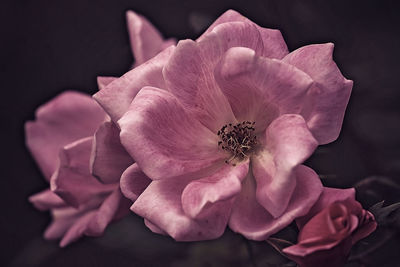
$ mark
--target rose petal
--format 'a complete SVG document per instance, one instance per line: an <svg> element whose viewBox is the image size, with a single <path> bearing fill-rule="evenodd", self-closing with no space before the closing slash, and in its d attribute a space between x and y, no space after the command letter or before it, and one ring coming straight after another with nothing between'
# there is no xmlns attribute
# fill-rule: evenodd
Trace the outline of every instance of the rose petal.
<svg viewBox="0 0 400 267"><path fill-rule="evenodd" d="M213 65L211 61L218 57L220 47L214 42L205 42L198 44L190 40L179 41L176 51L167 64L163 71L164 78L165 78L168 90L174 94L191 113L195 114L198 120L212 131L216 133L223 125L235 120L231 110L229 104L215 83L212 71ZM203 51L208 51L208 55L202 55L202 47L207 45L211 46L207 49Z"/></svg>
<svg viewBox="0 0 400 267"><path fill-rule="evenodd" d="M377 223L372 213L368 212L370 211L363 210L363 220L365 220L360 223L360 227L353 233L352 238L352 243L353 245L360 240L366 237L370 234L375 231L377 227Z"/></svg>
<svg viewBox="0 0 400 267"><path fill-rule="evenodd" d="M191 182L186 186L182 194L182 208L187 215L192 218L199 218L206 216L208 209L216 203L229 199L237 195L241 189L241 182L248 172L249 168L249 163L246 161L236 166L226 165L211 175Z"/></svg>
<svg viewBox="0 0 400 267"><path fill-rule="evenodd" d="M92 135L98 126L105 118L105 114L97 103L88 96L77 92L68 91L61 94L38 109L36 113L36 120L25 123L26 141L27 146L33 155L46 179L49 180L56 168L58 163L58 155L59 149L75 140Z"/></svg>
<svg viewBox="0 0 400 267"><path fill-rule="evenodd" d="M218 149L218 136L210 131L187 113L177 98L170 93L164 90L150 87L145 87L138 94L127 112L118 123L121 129L121 142L130 154L136 161L144 173L151 179L161 179L191 174L197 176L201 176L218 162L222 163L226 155Z"/></svg>
<svg viewBox="0 0 400 267"><path fill-rule="evenodd" d="M320 144L325 144L334 141L339 135L343 120L344 114L350 95L353 83L352 81L345 79L332 58L333 48L333 43L323 44L311 45L300 48L287 55L283 60L308 74L315 82L315 87L310 91L308 96L310 102L305 104L305 109L303 112L309 127Z"/></svg>
<svg viewBox="0 0 400 267"><path fill-rule="evenodd" d="M60 157L60 163L58 168L50 180L51 190L61 197L65 201L69 204L75 207L90 200L95 197L107 194L117 186L113 184L107 185L102 184L89 173L89 165L90 153L92 145L92 137L88 137L77 141L63 148L60 152L59 159Z"/></svg>
<svg viewBox="0 0 400 267"><path fill-rule="evenodd" d="M279 30L270 29L261 27L255 24L250 20L245 17L236 11L232 10L228 10L219 17L198 39L198 41L202 40L203 38L217 26L224 23L231 22L246 22L251 23L255 25L259 31L264 44L264 50L262 56L281 59L288 54L288 50L285 42Z"/></svg>
<svg viewBox="0 0 400 267"><path fill-rule="evenodd" d="M175 47L170 47L148 61L128 72L121 77L110 83L107 87L96 93L93 97L103 108L110 116L113 121L117 122L128 109L133 99L141 88L145 86L153 86L161 88L165 88L165 83L162 74L162 69L169 58Z"/></svg>
<svg viewBox="0 0 400 267"><path fill-rule="evenodd" d="M202 124L206 125L211 131L216 132L225 124L236 121L235 120L226 98L222 93L215 81L214 76L214 68L225 51L231 47L240 46L249 47L258 53L262 53L263 47L262 41L259 32L253 24L240 22L231 22L233 23L219 25L201 41L197 43L190 40L185 40L178 43L176 50L163 71L164 77L169 91L176 95L186 108L193 112Z"/></svg>
<svg viewBox="0 0 400 267"><path fill-rule="evenodd" d="M157 227L151 229L158 231L165 232L177 241L195 241L213 239L220 237L224 232L230 213L230 208L232 204L231 200L220 202L214 205L214 208L209 210L206 217L201 219L192 219L185 214L182 208L181 201L181 195L188 182L187 179L174 179L172 180L163 180L153 181L139 197L134 203L131 208L134 212L143 217L149 222Z"/></svg>
<svg viewBox="0 0 400 267"><path fill-rule="evenodd" d="M120 130L111 121L106 121L98 128L94 136L90 164L90 172L103 183L107 184L119 182L121 175L125 169L133 163L133 160L121 144L119 134Z"/></svg>
<svg viewBox="0 0 400 267"><path fill-rule="evenodd" d="M287 46L282 35L280 31L275 29L270 29L257 26L257 28L259 31L264 44L264 50L262 54L262 56L270 58L282 59L283 58L289 53Z"/></svg>
<svg viewBox="0 0 400 267"><path fill-rule="evenodd" d="M165 48L176 43L175 40L172 39L165 41L159 32L147 19L140 15L132 11L127 11L126 13L127 23L128 29L132 52L135 59L135 66L140 65L153 57Z"/></svg>
<svg viewBox="0 0 400 267"><path fill-rule="evenodd" d="M97 82L99 90L102 90L103 89L109 84L115 80L119 78L118 77L104 76L98 76L97 78Z"/></svg>
<svg viewBox="0 0 400 267"><path fill-rule="evenodd" d="M87 228L87 226L92 219L95 215L95 211L91 211L78 218L71 226L64 235L60 242L60 247L64 247L73 242L79 239L84 233Z"/></svg>
<svg viewBox="0 0 400 267"><path fill-rule="evenodd" d="M81 213L76 209L75 208L67 207L69 208L57 209L53 210L52 215L53 219L52 223L48 226L44 233L44 238L48 240L52 240L61 238L73 224L76 219L78 218Z"/></svg>
<svg viewBox="0 0 400 267"><path fill-rule="evenodd" d="M237 119L240 120L249 120L256 121L256 126L259 131L263 131L268 124L279 114L290 113L299 113L302 107L302 103L308 90L314 81L306 74L290 65L277 60L270 59L257 56L253 50L241 47L235 47L228 50L217 66L215 72L216 79L221 89L227 98Z"/></svg>
<svg viewBox="0 0 400 267"><path fill-rule="evenodd" d="M46 230L44 234L44 238L52 240L53 239L57 239L61 238L76 221L85 214L98 207L102 200L97 198L92 201L91 202L81 206L79 208L75 208L68 206L64 208L57 208L51 210L53 221Z"/></svg>
<svg viewBox="0 0 400 267"><path fill-rule="evenodd" d="M168 234L161 229L157 227L157 226L153 224L149 221L145 219L144 218L144 222L147 228L148 227L152 232L163 235L167 235Z"/></svg>
<svg viewBox="0 0 400 267"><path fill-rule="evenodd" d="M259 241L267 239L270 235L274 234L288 225L296 218L300 216L304 216L309 210L318 198L322 190L322 185L318 176L313 170L303 165L296 167L296 174L297 184L294 192L291 197L289 204L285 212L279 217L274 219L272 215L265 210L256 200L256 186L255 179L250 171L242 185L242 191L233 206L231 215L229 225L232 230L245 236L246 238Z"/></svg>
<svg viewBox="0 0 400 267"><path fill-rule="evenodd" d="M248 19L236 11L231 9L230 9L226 11L213 22L207 29L198 39L199 42L201 40L217 26L224 23L231 22L243 22L247 20L249 20Z"/></svg>
<svg viewBox="0 0 400 267"><path fill-rule="evenodd" d="M87 236L98 236L102 235L108 225L116 216L121 207L125 208L124 214L128 214L129 210L129 206L130 206L132 202L123 197L119 188L117 188L106 198L94 215L88 223L87 227L84 232Z"/></svg>
<svg viewBox="0 0 400 267"><path fill-rule="evenodd" d="M135 201L150 183L151 181L140 169L138 165L135 163L125 170L121 177L120 186L123 195L132 201Z"/></svg>
<svg viewBox="0 0 400 267"><path fill-rule="evenodd" d="M43 211L46 210L50 210L50 209L66 207L67 205L60 197L53 192L48 189L33 195L29 197L29 201L38 209Z"/></svg>
<svg viewBox="0 0 400 267"><path fill-rule="evenodd" d="M313 153L318 144L308 129L304 119L299 115L287 114L281 116L270 124L266 131L265 140L259 140L266 145L266 150L260 152L252 158L253 173L257 183L257 188L256 192L257 200L274 218L281 216L285 211L295 189L296 185L295 169Z"/></svg>

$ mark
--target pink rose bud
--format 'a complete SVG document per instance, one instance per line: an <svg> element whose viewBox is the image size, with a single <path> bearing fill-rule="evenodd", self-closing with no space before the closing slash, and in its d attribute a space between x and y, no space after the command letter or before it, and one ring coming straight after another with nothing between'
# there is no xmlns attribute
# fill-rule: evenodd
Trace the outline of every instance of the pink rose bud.
<svg viewBox="0 0 400 267"><path fill-rule="evenodd" d="M375 230L377 225L372 214L361 207L360 203L354 199L354 191L350 190L346 190L325 188L324 192L315 207L311 210L311 218L305 222L310 216L308 215L298 221L300 232L298 238L298 243L283 250L288 256L302 267L316 267L320 266L329 267L339 267L344 265L352 247L359 240L367 236ZM339 199L335 202L329 203L333 200L332 196L328 202L328 195L341 198L347 194L349 191L351 196L343 200ZM321 210L315 214L316 210L322 207L321 202L328 204Z"/></svg>

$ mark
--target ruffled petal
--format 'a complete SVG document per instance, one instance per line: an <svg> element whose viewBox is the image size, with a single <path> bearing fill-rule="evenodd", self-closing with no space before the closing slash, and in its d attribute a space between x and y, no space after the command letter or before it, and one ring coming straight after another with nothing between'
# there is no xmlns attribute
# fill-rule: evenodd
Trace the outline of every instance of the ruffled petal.
<svg viewBox="0 0 400 267"><path fill-rule="evenodd" d="M185 175L204 176L204 172L214 168L217 162L221 164L226 155L218 149L218 136L206 128L190 115L181 104L178 99L168 92L164 90L150 87L145 87L138 94L127 112L118 123L121 129L121 142L143 171L150 179L161 179Z"/></svg>
<svg viewBox="0 0 400 267"><path fill-rule="evenodd" d="M254 24L242 22L231 22L233 23L219 25L201 41L199 43L189 40L185 40L178 43L176 50L163 71L164 77L169 91L176 95L186 108L193 112L201 123L205 125L212 131L216 133L224 124L230 123L235 121L233 114L225 96L222 93L215 81L214 74L214 68L225 51L232 47L238 46L249 47L261 55L263 48L262 40L259 33Z"/></svg>
<svg viewBox="0 0 400 267"><path fill-rule="evenodd" d="M213 208L208 211L206 217L199 219L192 219L183 212L181 201L181 195L188 182L186 179L175 179L171 180L163 180L153 181L132 205L131 209L146 220L148 225L157 227L150 227L152 231L166 233L177 241L196 241L214 239L220 237L224 231L229 217L232 200L223 201L215 204Z"/></svg>
<svg viewBox="0 0 400 267"><path fill-rule="evenodd" d="M43 211L46 210L50 210L50 209L66 207L67 205L60 197L53 192L48 189L33 195L29 197L29 201L38 209Z"/></svg>
<svg viewBox="0 0 400 267"><path fill-rule="evenodd" d="M283 60L308 74L315 81L315 85L310 91L308 95L308 100L302 113L306 119L309 127L320 144L325 144L336 140L340 132L346 107L348 102L353 84L353 82L344 78L334 61L332 60L333 47L332 43L325 44L309 45L298 49L286 56Z"/></svg>
<svg viewBox="0 0 400 267"><path fill-rule="evenodd" d="M275 218L260 205L256 199L256 183L251 171L242 183L242 190L233 207L229 223L230 228L234 231L244 235L246 238L259 241L267 239L270 235L274 234L288 225L296 218L306 214L317 200L322 190L322 185L318 176L313 170L303 165L296 167L296 178L297 180L296 187L285 212L280 217Z"/></svg>
<svg viewBox="0 0 400 267"><path fill-rule="evenodd" d="M144 222L147 228L148 227L152 232L163 235L167 235L168 234L161 229L157 227L157 226L153 224L149 221L145 219L144 218Z"/></svg>
<svg viewBox="0 0 400 267"><path fill-rule="evenodd" d="M53 220L51 224L47 227L44 233L44 238L48 240L53 240L61 238L68 230L73 224L76 219L79 218L80 213L74 208L68 207L69 208L57 209L53 210L52 214Z"/></svg>
<svg viewBox="0 0 400 267"><path fill-rule="evenodd" d="M289 53L285 42L280 31L261 27L253 23L253 22L236 11L232 10L229 10L224 13L211 25L209 27L197 40L200 41L217 26L224 23L233 22L246 22L254 24L258 29L264 44L264 52L260 55L267 57L280 59Z"/></svg>
<svg viewBox="0 0 400 267"><path fill-rule="evenodd" d="M216 79L221 89L227 98L238 121L245 120L251 120L256 122L256 130L263 131L270 122L280 114L289 113L299 113L308 90L313 83L312 79L305 73L290 65L280 61L257 56L254 50L241 47L235 47L228 50L217 66L215 72Z"/></svg>
<svg viewBox="0 0 400 267"><path fill-rule="evenodd" d="M81 216L71 225L63 236L60 242L60 247L64 247L73 242L79 239L84 233L89 223L95 215L95 211L90 211Z"/></svg>
<svg viewBox="0 0 400 267"><path fill-rule="evenodd" d="M85 203L95 197L100 197L110 193L116 186L115 184L105 185L101 183L89 173L89 162L92 143L92 137L88 137L77 141L65 147L59 153L60 163L58 168L50 180L51 190L61 197L65 201L72 206L77 207L81 204Z"/></svg>
<svg viewBox="0 0 400 267"><path fill-rule="evenodd" d="M160 88L165 88L165 83L162 74L162 69L170 56L175 47L170 47L157 55L150 60L128 72L121 77L111 82L108 86L96 93L93 97L103 108L110 116L113 121L117 122L128 109L133 99L139 91L142 88L146 86L154 86Z"/></svg>
<svg viewBox="0 0 400 267"><path fill-rule="evenodd" d="M253 173L257 183L257 188L256 192L257 200L274 218L280 217L286 209L296 186L295 169L309 157L314 151L318 144L308 129L304 120L300 115L286 114L273 121L266 130L265 140L259 140L265 144L265 150L261 151L252 158Z"/></svg>
<svg viewBox="0 0 400 267"><path fill-rule="evenodd" d="M99 207L101 203L102 199L97 198L90 202L77 208L69 206L62 208L57 208L51 210L53 220L51 224L47 228L44 234L45 238L50 240L62 238L69 229L83 216L89 212Z"/></svg>
<svg viewBox="0 0 400 267"><path fill-rule="evenodd" d="M214 66L212 62L220 53L217 43L210 42L198 44L190 40L179 41L176 51L164 69L163 73L167 86L168 90L174 94L191 113L195 114L198 120L212 131L216 133L225 124L235 120L227 100L215 83L212 71ZM201 50L205 45L209 45L208 49ZM205 50L209 54L202 55Z"/></svg>
<svg viewBox="0 0 400 267"><path fill-rule="evenodd" d="M216 203L233 198L241 191L241 182L247 174L249 170L249 162L247 161L236 166L228 165L223 166L221 169L209 176L190 182L185 188L182 194L182 208L187 215L192 218L197 218L206 217L209 209L211 207Z"/></svg>
<svg viewBox="0 0 400 267"><path fill-rule="evenodd" d="M135 163L126 169L122 175L120 183L120 187L123 194L126 197L132 201L135 201L139 196L146 188L150 183L151 181L140 169L138 165Z"/></svg>
<svg viewBox="0 0 400 267"><path fill-rule="evenodd" d="M132 165L133 160L121 144L119 134L120 131L115 124L109 121L106 121L98 128L94 136L90 164L90 168L92 175L99 179L104 184L118 183L122 174L128 166Z"/></svg>
<svg viewBox="0 0 400 267"><path fill-rule="evenodd" d="M106 228L111 221L115 219L118 214L122 212L125 215L129 213L129 207L132 202L126 199L122 194L119 188L116 188L104 201L94 215L90 220L87 225L87 227L84 231L85 235L92 236L99 236L103 234ZM119 217L123 217L120 214Z"/></svg>
<svg viewBox="0 0 400 267"><path fill-rule="evenodd" d="M52 213L53 221L44 233L46 239L57 239L61 238L60 246L64 247L77 240L84 235L91 236L98 236L102 235L105 229L111 221L121 218L121 214L126 215L129 213L129 207L132 202L123 197L118 187L112 193L102 198L97 198L93 199L89 202L82 205L78 208L67 206L65 207L52 209Z"/></svg>
<svg viewBox="0 0 400 267"><path fill-rule="evenodd" d="M119 78L118 77L104 76L98 76L97 78L97 82L99 90L102 90L103 89L109 84L115 80Z"/></svg>
<svg viewBox="0 0 400 267"><path fill-rule="evenodd" d="M58 155L59 149L75 140L92 135L100 123L105 119L105 115L100 106L87 95L76 92L68 91L61 94L38 109L36 113L36 120L25 123L26 143L33 156L37 162L46 179L49 180L56 168L58 163Z"/></svg>
<svg viewBox="0 0 400 267"><path fill-rule="evenodd" d="M175 40L171 39L165 41L159 32L147 19L140 15L132 11L127 11L126 15L128 30L132 52L135 59L135 66L138 66L150 59L165 48L176 43Z"/></svg>

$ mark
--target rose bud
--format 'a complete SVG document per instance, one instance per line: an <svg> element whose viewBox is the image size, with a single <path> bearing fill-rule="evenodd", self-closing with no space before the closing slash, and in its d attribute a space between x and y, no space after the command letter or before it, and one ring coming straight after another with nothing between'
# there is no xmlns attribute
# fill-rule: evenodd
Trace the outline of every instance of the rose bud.
<svg viewBox="0 0 400 267"><path fill-rule="evenodd" d="M344 266L351 249L354 244L374 231L377 225L373 216L370 212L363 209L359 202L355 201L355 193L354 189L342 189L324 188L324 191L319 200L311 210L309 214L297 220L300 231L297 244L286 248L282 251L285 253L301 267L312 267L316 266L333 267L337 267Z"/></svg>

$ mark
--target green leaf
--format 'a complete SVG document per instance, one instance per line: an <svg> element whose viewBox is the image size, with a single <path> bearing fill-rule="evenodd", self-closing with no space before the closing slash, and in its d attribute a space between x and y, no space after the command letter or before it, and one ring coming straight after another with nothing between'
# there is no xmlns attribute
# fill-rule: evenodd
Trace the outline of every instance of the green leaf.
<svg viewBox="0 0 400 267"><path fill-rule="evenodd" d="M400 228L400 202L395 203L391 205L384 207L383 208L384 201L381 201L372 206L369 210L375 217L375 219L377 222L379 226L386 226Z"/></svg>

